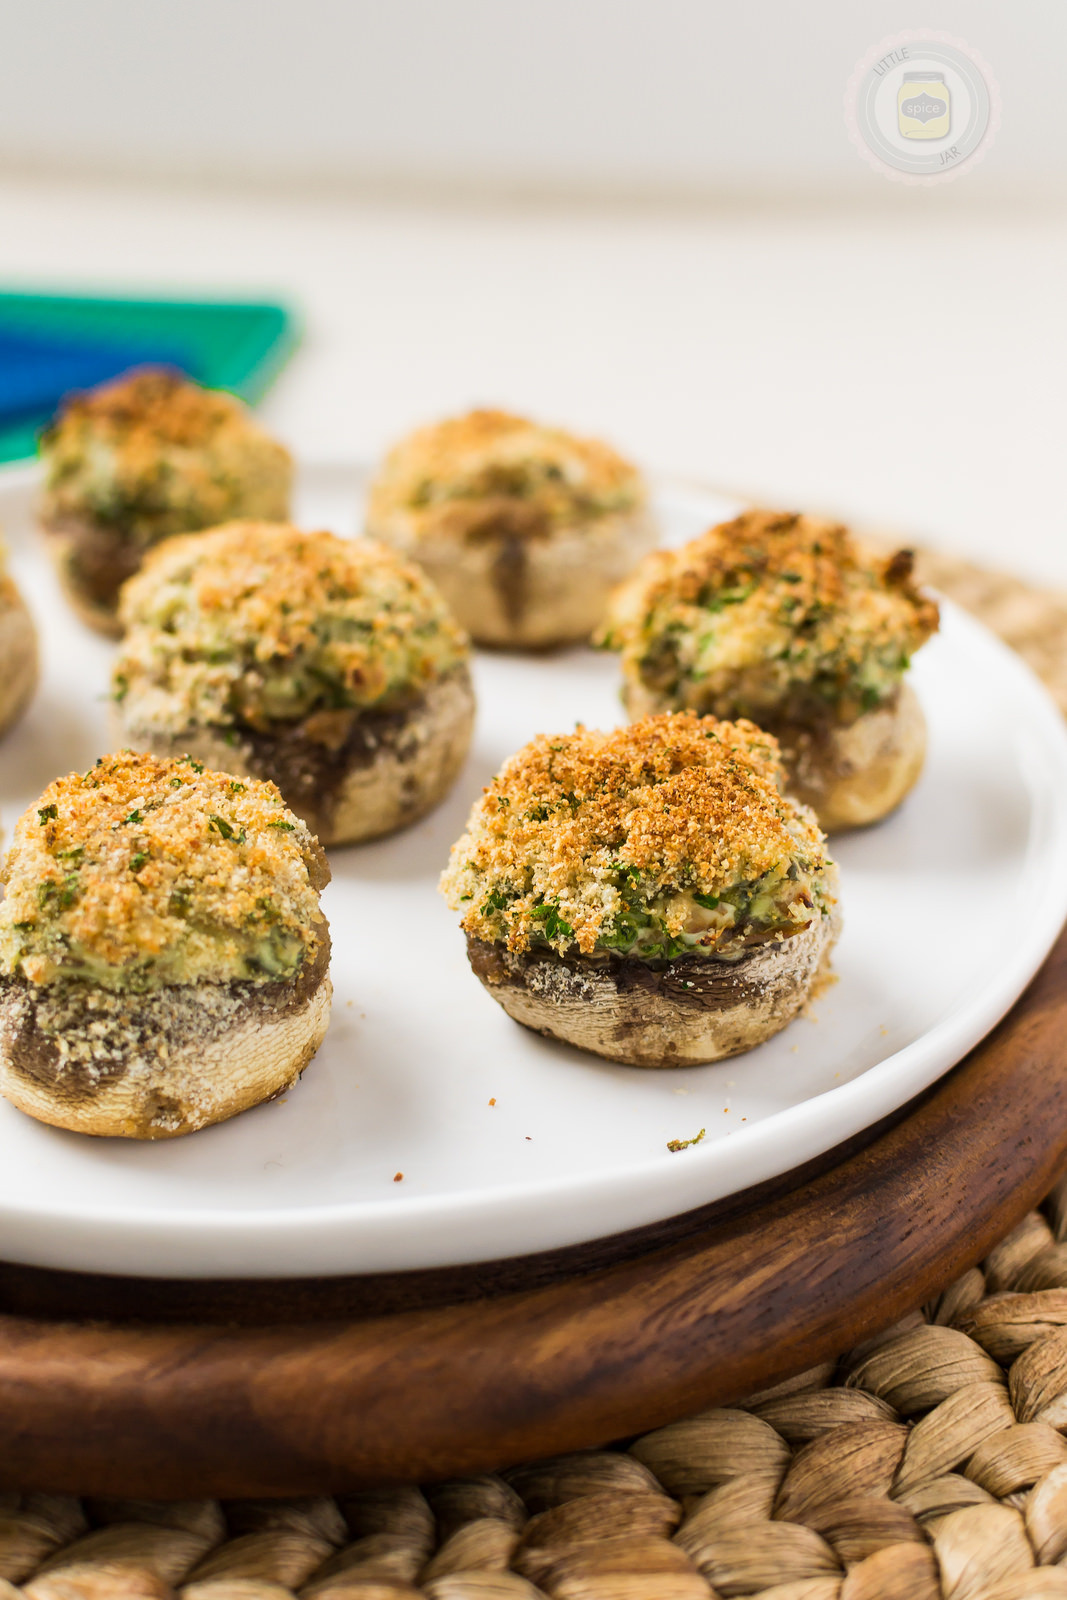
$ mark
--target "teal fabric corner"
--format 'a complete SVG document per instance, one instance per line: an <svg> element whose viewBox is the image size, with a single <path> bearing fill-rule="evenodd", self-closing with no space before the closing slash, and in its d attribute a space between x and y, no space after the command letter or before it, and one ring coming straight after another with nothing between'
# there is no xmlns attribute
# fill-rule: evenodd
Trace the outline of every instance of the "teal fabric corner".
<svg viewBox="0 0 1067 1600"><path fill-rule="evenodd" d="M198 382L231 391L254 404L265 392L300 340L299 321L291 308L279 303L212 300L134 299L0 292L0 334L27 342L35 339L78 349L114 347L116 351L134 349L146 359L159 350L158 360L179 365ZM58 393L52 403L27 415L0 417L0 463L34 457L38 432L49 419L59 398Z"/></svg>

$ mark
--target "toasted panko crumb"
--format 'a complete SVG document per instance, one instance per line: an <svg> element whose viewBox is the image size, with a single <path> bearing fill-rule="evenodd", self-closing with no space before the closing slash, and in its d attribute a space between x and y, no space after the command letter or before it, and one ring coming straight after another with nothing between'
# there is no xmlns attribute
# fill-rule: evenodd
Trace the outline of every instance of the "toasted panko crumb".
<svg viewBox="0 0 1067 1600"><path fill-rule="evenodd" d="M46 522L88 518L141 543L241 516L275 518L287 516L293 464L285 448L259 427L241 401L227 393L202 387L170 369L138 368L92 390L68 397L52 424L41 435L40 450L47 477L41 511Z"/></svg>
<svg viewBox="0 0 1067 1600"><path fill-rule="evenodd" d="M381 544L278 524L241 522L167 541L148 556L141 572L123 587L120 611L127 633L113 672L113 688L132 724L178 733L194 725L269 727L273 721L290 721L316 710L386 708L409 701L469 659L468 641L421 570Z"/></svg>
<svg viewBox="0 0 1067 1600"><path fill-rule="evenodd" d="M812 813L781 795L777 741L747 721L728 723L686 712L658 715L609 733L580 727L571 735L539 736L510 758L473 807L466 832L454 847L440 887L453 908L466 907L462 927L476 937L522 951L535 942L589 952L638 907L654 912L664 936L685 932L695 893L711 901L745 887L757 894L763 889L775 901L761 921L809 920L832 905L825 842ZM731 930L714 927L718 907L706 917L710 931L700 942L706 947Z"/></svg>
<svg viewBox="0 0 1067 1600"><path fill-rule="evenodd" d="M820 714L845 724L893 696L915 650L938 628L938 606L912 582L912 555L903 550L884 560L861 548L843 525L804 515L753 510L710 529L680 549L653 551L616 592L597 643L621 651L624 674L672 704L718 715L801 722Z"/></svg>
<svg viewBox="0 0 1067 1600"><path fill-rule="evenodd" d="M556 529L613 512L636 510L645 504L646 492L640 472L606 443L545 426L500 410L481 409L419 429L392 448L371 488L367 525L385 525L400 511L417 536L431 537L446 528L476 541L504 518L512 534L544 537Z"/></svg>
<svg viewBox="0 0 1067 1600"><path fill-rule="evenodd" d="M88 391L75 394L67 400L49 433L62 432L65 427L90 421L101 434L111 434L132 455L162 443L197 446L208 442L223 428L246 416L245 408L234 397L222 391L205 388L175 372L162 368L145 367L134 370Z"/></svg>
<svg viewBox="0 0 1067 1600"><path fill-rule="evenodd" d="M92 769L56 779L18 821L3 872L6 894L0 909L0 973L42 985L73 977L89 979L106 988L151 988L168 984L245 979L268 981L290 976L317 951L322 930L317 892L330 877L323 853L304 823L286 808L275 784L206 770L190 758L166 760L127 751L102 758Z"/></svg>

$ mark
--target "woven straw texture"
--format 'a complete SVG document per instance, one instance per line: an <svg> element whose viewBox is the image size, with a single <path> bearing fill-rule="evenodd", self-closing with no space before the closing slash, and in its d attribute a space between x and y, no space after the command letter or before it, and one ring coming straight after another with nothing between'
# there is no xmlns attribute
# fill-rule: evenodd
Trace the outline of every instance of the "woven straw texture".
<svg viewBox="0 0 1067 1600"><path fill-rule="evenodd" d="M735 1406L695 1416L624 1444L425 1489L378 1489L344 1500L160 1503L103 1501L34 1494L0 1496L0 1600L410 1600L714 1600L715 1596L758 1596L768 1600L1044 1600L1067 1592L1067 1179L987 1258L929 1305L854 1352ZM923 557L922 574L986 620L1030 661L1067 712L1067 602L945 558Z"/></svg>
<svg viewBox="0 0 1067 1600"><path fill-rule="evenodd" d="M739 1595L794 1600L1033 1600L1067 1593L1067 1502L1067 1258L1067 1181L993 1252L930 1305L847 1356L737 1405L689 1418L616 1448L581 1453L481 1478L416 1489L379 1489L341 1501L150 1504L84 1501L39 1495L0 1497L0 1597L17 1600L293 1600L696 1600Z"/></svg>

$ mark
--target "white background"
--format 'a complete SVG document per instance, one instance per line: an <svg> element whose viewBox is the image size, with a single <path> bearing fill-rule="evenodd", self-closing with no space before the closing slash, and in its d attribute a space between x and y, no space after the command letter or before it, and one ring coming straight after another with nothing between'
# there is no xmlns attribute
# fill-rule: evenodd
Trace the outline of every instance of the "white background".
<svg viewBox="0 0 1067 1600"><path fill-rule="evenodd" d="M841 135L842 91L857 59L885 35L925 27L961 35L990 61L1011 110L1003 134L974 190L989 195L1067 187L1067 147L1063 119L1067 8L1058 0L932 0L919 7L878 0L770 0L740 5L718 0L93 0L3 1L0 146L19 162L118 171L319 182L540 192L773 195L834 194L869 199L872 188Z"/></svg>
<svg viewBox="0 0 1067 1600"><path fill-rule="evenodd" d="M860 0L730 6L710 0L196 0L54 0L39 6L0 0L0 283L112 289L282 293L303 309L306 343L266 404L268 419L307 452L372 455L414 422L475 402L497 402L607 435L648 463L786 504L839 511L1067 585L1064 491L1067 240L1067 7L1057 3L932 3L925 10ZM869 170L846 139L841 100L856 59L884 36L912 26L940 29L967 39L990 63L1003 91L1003 127L986 161L955 183L908 189Z"/></svg>

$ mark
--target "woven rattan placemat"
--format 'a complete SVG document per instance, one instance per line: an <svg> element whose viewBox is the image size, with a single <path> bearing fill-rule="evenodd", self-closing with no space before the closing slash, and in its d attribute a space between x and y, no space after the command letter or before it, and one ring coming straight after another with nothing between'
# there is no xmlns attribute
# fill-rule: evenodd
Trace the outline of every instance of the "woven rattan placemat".
<svg viewBox="0 0 1067 1600"><path fill-rule="evenodd" d="M472 1600L708 1600L720 1595L795 1600L1038 1600L1067 1592L1067 1180L986 1259L926 1307L856 1351L730 1409L705 1412L622 1445L424 1489L376 1489L348 1499L265 1502L119 1502L33 1494L0 1496L0 1600ZM1028 659L1067 712L1067 600L939 556L921 561L921 575L983 618Z"/></svg>

